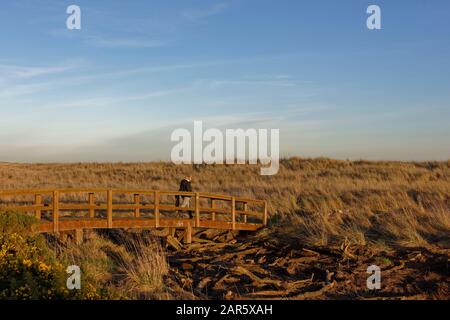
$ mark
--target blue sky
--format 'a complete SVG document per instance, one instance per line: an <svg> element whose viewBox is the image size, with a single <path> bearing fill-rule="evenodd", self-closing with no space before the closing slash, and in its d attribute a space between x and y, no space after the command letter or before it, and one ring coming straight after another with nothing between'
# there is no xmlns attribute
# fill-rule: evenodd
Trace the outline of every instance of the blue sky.
<svg viewBox="0 0 450 320"><path fill-rule="evenodd" d="M181 126L191 130L194 120L203 120L205 127L230 128L280 128L280 154L287 156L401 160L441 160L450 158L450 2L446 0L414 1L249 0L145 1L18 0L0 2L0 161L40 162L55 161L130 161L169 160L171 147L170 133ZM370 31L366 28L366 9L371 4L380 5L382 12L382 30ZM72 4L80 5L82 13L82 30L66 29L66 7Z"/></svg>

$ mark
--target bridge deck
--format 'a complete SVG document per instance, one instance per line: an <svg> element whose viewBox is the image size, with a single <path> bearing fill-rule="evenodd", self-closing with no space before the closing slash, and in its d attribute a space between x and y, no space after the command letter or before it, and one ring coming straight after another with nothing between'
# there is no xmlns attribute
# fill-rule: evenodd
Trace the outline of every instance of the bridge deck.
<svg viewBox="0 0 450 320"><path fill-rule="evenodd" d="M57 190L0 190L0 208L4 210L27 212L33 213L40 222L38 226L39 231L43 233L88 229L137 228L182 228L187 230L188 242L193 228L207 228L254 231L266 225L268 217L266 201L240 197L194 192L146 190L92 189L59 189ZM187 197L191 199L189 207L180 207L175 205L175 199L179 196ZM193 216L189 218L188 212Z"/></svg>

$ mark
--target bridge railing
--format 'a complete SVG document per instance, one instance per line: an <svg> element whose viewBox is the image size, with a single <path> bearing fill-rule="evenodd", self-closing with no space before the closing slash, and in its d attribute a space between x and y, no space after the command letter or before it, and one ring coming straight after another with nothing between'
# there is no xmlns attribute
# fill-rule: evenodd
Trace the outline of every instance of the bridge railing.
<svg viewBox="0 0 450 320"><path fill-rule="evenodd" d="M27 212L33 213L37 219L41 221L40 232L57 232L66 230L90 228L155 227L215 228L237 230L256 230L267 224L268 217L266 201L241 197L195 192L165 191L153 190L91 189L60 189L52 190L45 189L41 190L0 190L0 208L4 210ZM191 198L189 208L176 206L175 199L179 196ZM191 211L192 218L180 217L180 212ZM82 217L74 215L80 211L85 212Z"/></svg>

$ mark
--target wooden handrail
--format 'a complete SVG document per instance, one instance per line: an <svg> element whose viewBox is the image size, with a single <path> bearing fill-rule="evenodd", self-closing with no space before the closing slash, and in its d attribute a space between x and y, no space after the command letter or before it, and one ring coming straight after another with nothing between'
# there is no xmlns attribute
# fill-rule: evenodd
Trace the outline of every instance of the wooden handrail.
<svg viewBox="0 0 450 320"><path fill-rule="evenodd" d="M78 189L56 189L60 194L75 193L106 193L110 190L117 194L129 194L152 195L156 191L157 191L162 195L172 195L195 196L196 192L171 191L150 190L136 189L106 189L84 188ZM52 195L55 189L9 189L0 190L0 196L9 196L32 195L40 194L43 195ZM205 198L221 200L227 201L225 200L231 201L232 196L221 195L208 193L198 192L200 198ZM234 196L237 202L261 203L261 204L265 202L265 200Z"/></svg>

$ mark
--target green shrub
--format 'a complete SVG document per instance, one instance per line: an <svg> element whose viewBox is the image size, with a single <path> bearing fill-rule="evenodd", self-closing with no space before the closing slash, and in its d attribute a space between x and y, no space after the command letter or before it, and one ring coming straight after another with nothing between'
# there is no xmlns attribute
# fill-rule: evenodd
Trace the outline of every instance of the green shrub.
<svg viewBox="0 0 450 320"><path fill-rule="evenodd" d="M28 217L27 215L11 212L0 212L0 299L98 299L103 297L90 283L83 283L81 290L68 290L66 285L67 277L66 268L65 264L60 262L55 255L48 247L44 237L33 231L34 218Z"/></svg>

